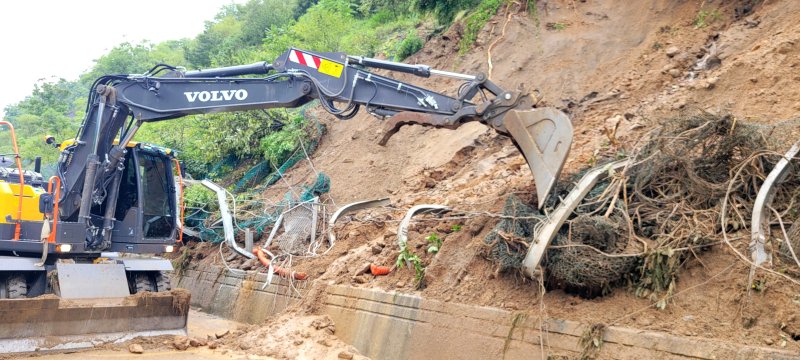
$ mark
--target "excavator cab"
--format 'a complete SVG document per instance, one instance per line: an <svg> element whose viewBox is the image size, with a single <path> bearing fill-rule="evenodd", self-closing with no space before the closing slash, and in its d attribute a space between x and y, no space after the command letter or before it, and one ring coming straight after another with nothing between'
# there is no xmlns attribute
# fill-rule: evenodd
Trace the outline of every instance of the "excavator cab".
<svg viewBox="0 0 800 360"><path fill-rule="evenodd" d="M123 171L115 213L115 224L111 238L111 251L142 253L160 253L167 252L166 246L174 244L178 229L178 211L175 180L172 163L174 158L172 150L146 144L134 143L128 147L129 151L124 161L125 167Z"/></svg>

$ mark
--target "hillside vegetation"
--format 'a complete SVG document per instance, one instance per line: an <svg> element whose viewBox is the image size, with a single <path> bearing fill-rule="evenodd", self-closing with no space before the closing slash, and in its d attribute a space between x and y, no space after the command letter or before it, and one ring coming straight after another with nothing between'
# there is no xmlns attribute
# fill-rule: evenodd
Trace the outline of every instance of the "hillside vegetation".
<svg viewBox="0 0 800 360"><path fill-rule="evenodd" d="M273 59L291 47L320 51L333 51L398 60L402 60L422 48L427 37L443 29L457 17L464 18L475 34L501 5L502 0L401 1L397 0L251 0L247 3L225 5L213 19L206 21L205 30L193 38L161 42L121 43L96 60L92 69L76 78L36 84L34 91L24 100L6 108L6 117L17 129L21 151L27 167L31 167L33 156L42 156L45 164L55 162L59 153L41 141L45 135L53 135L59 141L74 137L86 111L86 99L92 82L101 75L143 73L156 64L163 63L193 69L238 65ZM279 166L307 136L307 125L297 109L274 110L192 116L166 122L149 124L139 131L135 140L154 143L178 150L190 174L196 177L219 177L231 170L230 164L268 160ZM474 33L461 47L466 49L475 39ZM0 138L7 144L8 133L2 132ZM11 149L1 149L0 153L11 153Z"/></svg>

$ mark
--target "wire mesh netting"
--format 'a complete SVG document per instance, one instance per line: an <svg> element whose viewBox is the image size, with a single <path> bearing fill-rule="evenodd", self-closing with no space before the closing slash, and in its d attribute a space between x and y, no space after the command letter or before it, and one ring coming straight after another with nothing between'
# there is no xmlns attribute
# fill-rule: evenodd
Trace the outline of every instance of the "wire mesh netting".
<svg viewBox="0 0 800 360"><path fill-rule="evenodd" d="M506 201L502 213L506 217L501 220L491 233L487 235L484 241L488 248L487 257L498 265L500 271L504 271L521 268L522 262L533 239L534 229L545 217L538 214L536 210L526 204L517 196L512 194ZM532 217L539 216L539 219Z"/></svg>
<svg viewBox="0 0 800 360"><path fill-rule="evenodd" d="M652 133L647 142L632 151L631 165L598 184L582 201L548 250L544 262L549 287L563 288L590 297L606 294L614 284L630 280L639 295L659 301L662 307L671 293L680 268L688 256L699 254L708 246L721 243L725 231L733 232L747 228L751 222L750 215L760 184L798 134L796 119L769 125L743 123L730 116L696 113L670 119ZM523 259L531 239L530 224L521 219L503 219L485 241L489 246L489 257L503 270L521 270ZM789 223L797 221L798 215L792 208L800 199L800 175L786 180L776 192L773 202L776 212ZM510 197L503 214L517 217L530 214L530 209ZM783 248L792 242L782 241Z"/></svg>

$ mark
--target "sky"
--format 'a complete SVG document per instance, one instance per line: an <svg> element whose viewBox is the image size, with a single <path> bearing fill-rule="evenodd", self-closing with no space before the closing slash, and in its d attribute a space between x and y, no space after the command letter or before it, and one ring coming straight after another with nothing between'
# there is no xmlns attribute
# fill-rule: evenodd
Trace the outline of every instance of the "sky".
<svg viewBox="0 0 800 360"><path fill-rule="evenodd" d="M83 0L66 1L61 0L0 0L0 77L0 115L4 115L3 110L7 105L17 103L30 94L36 82L40 79L56 80L60 78L74 80L92 67L93 61L121 42L137 43L143 40L155 42L185 38L192 38L204 30L204 21L211 20L222 6L231 3L244 3L245 0L141 0L115 1Z"/></svg>

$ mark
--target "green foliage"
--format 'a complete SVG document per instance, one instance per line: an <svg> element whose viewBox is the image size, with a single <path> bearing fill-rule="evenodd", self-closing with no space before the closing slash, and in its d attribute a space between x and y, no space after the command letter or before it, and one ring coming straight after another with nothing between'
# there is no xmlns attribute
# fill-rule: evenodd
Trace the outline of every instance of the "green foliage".
<svg viewBox="0 0 800 360"><path fill-rule="evenodd" d="M44 143L44 135L53 135L59 142L75 135L84 113L84 104L77 100L84 93L83 88L80 84L62 79L53 82L42 81L35 85L32 94L22 101L6 108L6 119L14 126L24 166L31 169L34 157L41 156L44 164L54 163L58 156L58 151ZM9 146L0 146L0 153L9 153L13 151L10 145L10 136L3 128L4 132L0 133L0 144L9 144Z"/></svg>
<svg viewBox="0 0 800 360"><path fill-rule="evenodd" d="M357 8L359 13L361 13L363 17L368 17L373 14L380 12L391 15L393 18L398 15L406 15L412 13L412 7L410 2L405 0L362 0L356 1L358 4Z"/></svg>
<svg viewBox="0 0 800 360"><path fill-rule="evenodd" d="M424 12L431 12L435 14L436 18L440 24L448 24L453 21L457 13L463 10L472 8L480 3L487 2L487 0L413 0L412 2L415 9ZM494 15L493 11L489 16Z"/></svg>
<svg viewBox="0 0 800 360"><path fill-rule="evenodd" d="M479 33L490 19L495 15L500 7L504 2L504 0L482 0L476 9L469 14L465 19L465 27L464 34L459 43L459 51L463 54L467 52L475 42Z"/></svg>
<svg viewBox="0 0 800 360"><path fill-rule="evenodd" d="M425 238L425 239L429 244L427 251L429 253L438 253L441 248L443 241L436 233L434 233Z"/></svg>
<svg viewBox="0 0 800 360"><path fill-rule="evenodd" d="M560 31L565 30L568 26L568 24L559 22L554 22L556 23L547 23L546 26L548 30L556 31Z"/></svg>
<svg viewBox="0 0 800 360"><path fill-rule="evenodd" d="M701 9L698 13L695 18L694 24L696 29L704 28L713 23L721 19L722 18L721 14L718 9L709 10Z"/></svg>
<svg viewBox="0 0 800 360"><path fill-rule="evenodd" d="M185 42L181 40L177 41L168 41L157 44L146 42L135 44L127 42L118 45L113 48L106 54L95 60L95 64L91 71L81 75L80 82L85 85L86 92L93 81L103 75L118 74L140 74L145 72L158 63L175 64L183 64L184 55L183 50Z"/></svg>
<svg viewBox="0 0 800 360"><path fill-rule="evenodd" d="M293 12L292 17L295 20L299 18L304 14L305 14L308 9L318 3L318 0L299 0Z"/></svg>
<svg viewBox="0 0 800 360"><path fill-rule="evenodd" d="M425 272L426 268L422 264L422 262L418 255L414 254L404 245L397 259L395 264L397 268L403 268L407 261L409 263L413 266L415 273L415 282L418 289L424 288L424 280Z"/></svg>
<svg viewBox="0 0 800 360"><path fill-rule="evenodd" d="M219 206L216 194L205 187L200 185L189 186L184 189L184 203L187 208L202 208L209 212L213 212L217 211Z"/></svg>
<svg viewBox="0 0 800 360"><path fill-rule="evenodd" d="M401 61L410 56L421 50L424 45L424 41L417 35L416 31L411 31L400 43L397 51L395 55L395 61Z"/></svg>
<svg viewBox="0 0 800 360"><path fill-rule="evenodd" d="M456 232L461 230L462 229L462 225L456 224L451 226L451 231Z"/></svg>
<svg viewBox="0 0 800 360"><path fill-rule="evenodd" d="M308 133L306 130L306 124L302 114L296 113L281 131L273 132L261 139L260 144L260 148L263 153L263 157L278 166L285 162L294 151L299 147L300 143L308 138Z"/></svg>

